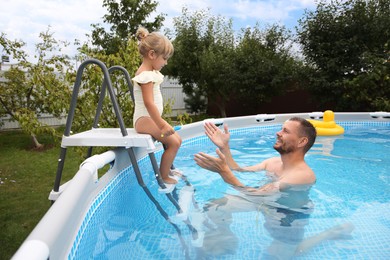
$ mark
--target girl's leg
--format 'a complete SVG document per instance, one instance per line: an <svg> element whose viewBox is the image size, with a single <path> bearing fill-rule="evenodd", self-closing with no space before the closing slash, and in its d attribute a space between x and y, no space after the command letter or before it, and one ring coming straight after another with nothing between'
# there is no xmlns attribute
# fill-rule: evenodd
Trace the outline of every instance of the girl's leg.
<svg viewBox="0 0 390 260"><path fill-rule="evenodd" d="M174 179L169 177L169 174L171 170L171 167L178 151L181 145L181 138L177 133L173 133L175 134L162 138L159 141L163 143L166 147L165 151L162 155L160 166L160 172L165 183L174 183L178 182Z"/></svg>
<svg viewBox="0 0 390 260"><path fill-rule="evenodd" d="M176 133L172 135L164 137L161 137L161 131L150 117L140 117L135 124L135 128L138 133L143 133L152 135L154 138L162 143L167 147L163 154L161 159L160 166L160 173L162 178L164 182L169 184L173 184L177 182L175 179L169 177L170 169L176 156L177 152L180 147L181 143L181 137Z"/></svg>

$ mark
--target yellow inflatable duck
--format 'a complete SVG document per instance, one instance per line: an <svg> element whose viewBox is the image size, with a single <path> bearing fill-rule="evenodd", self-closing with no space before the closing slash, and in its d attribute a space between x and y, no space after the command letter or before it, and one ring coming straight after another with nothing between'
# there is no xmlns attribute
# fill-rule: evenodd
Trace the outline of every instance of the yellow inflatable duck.
<svg viewBox="0 0 390 260"><path fill-rule="evenodd" d="M336 124L334 120L334 115L333 111L329 110L326 110L323 115L323 121L317 120L308 120L316 129L318 137L319 136L327 136L340 135L344 133L344 128Z"/></svg>

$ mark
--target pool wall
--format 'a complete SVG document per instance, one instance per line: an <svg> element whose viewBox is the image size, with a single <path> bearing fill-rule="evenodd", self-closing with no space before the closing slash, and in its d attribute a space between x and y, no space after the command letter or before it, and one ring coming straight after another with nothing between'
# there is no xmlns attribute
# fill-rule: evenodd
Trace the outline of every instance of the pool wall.
<svg viewBox="0 0 390 260"><path fill-rule="evenodd" d="M121 147L116 149L99 155L93 156L82 163L79 170L71 181L61 186L63 192L23 243L12 259L64 259L68 257L80 232L80 228L90 212L91 206L95 206L102 198L101 194L105 189L118 175L118 174L131 165L127 151ZM314 112L312 113L278 114L267 114L219 119L207 119L212 121L217 125L227 124L230 129L255 126L263 126L281 124L288 119L294 116L298 116L308 119L317 119L322 117L322 112ZM335 118L336 122L352 121L357 122L373 122L390 121L390 113L384 112L377 112L373 113L335 113ZM178 132L184 141L204 134L203 121L181 126L182 128ZM97 176L97 170L107 164L111 164L111 167L98 181ZM148 155L145 150L141 149L135 149L136 157L138 161ZM157 150L162 150L161 145L157 145Z"/></svg>
<svg viewBox="0 0 390 260"><path fill-rule="evenodd" d="M62 193L26 239L12 258L13 259L65 259L69 253L81 224L91 205L91 203L97 196L118 173L130 165L130 161L126 152L124 149L118 148L113 151L109 151L99 155L95 155L86 160L80 165L80 169L70 181L61 186ZM112 164L110 169L98 181L97 176L97 170L108 163ZM137 156L141 157L146 154L141 151L136 151Z"/></svg>

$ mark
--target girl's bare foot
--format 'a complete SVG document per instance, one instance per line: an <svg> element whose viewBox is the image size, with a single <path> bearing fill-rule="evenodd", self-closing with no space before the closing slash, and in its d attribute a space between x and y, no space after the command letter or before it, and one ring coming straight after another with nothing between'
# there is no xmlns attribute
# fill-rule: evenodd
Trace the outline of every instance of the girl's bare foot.
<svg viewBox="0 0 390 260"><path fill-rule="evenodd" d="M175 184L178 182L174 179L169 177L166 178L162 177L163 182L167 184Z"/></svg>
<svg viewBox="0 0 390 260"><path fill-rule="evenodd" d="M171 169L169 175L171 176L175 176L181 178L183 177L183 175L181 171L177 169Z"/></svg>

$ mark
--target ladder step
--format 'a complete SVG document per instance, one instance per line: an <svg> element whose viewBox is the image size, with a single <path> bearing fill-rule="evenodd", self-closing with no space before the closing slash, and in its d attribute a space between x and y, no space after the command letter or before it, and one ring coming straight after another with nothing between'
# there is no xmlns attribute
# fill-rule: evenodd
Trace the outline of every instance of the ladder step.
<svg viewBox="0 0 390 260"><path fill-rule="evenodd" d="M139 134L132 128L127 128L128 136L123 136L119 128L96 128L69 136L63 136L61 145L62 147L79 146L101 146L124 147L138 147L145 148L149 151L154 151L156 148L154 144L153 138L148 134Z"/></svg>

